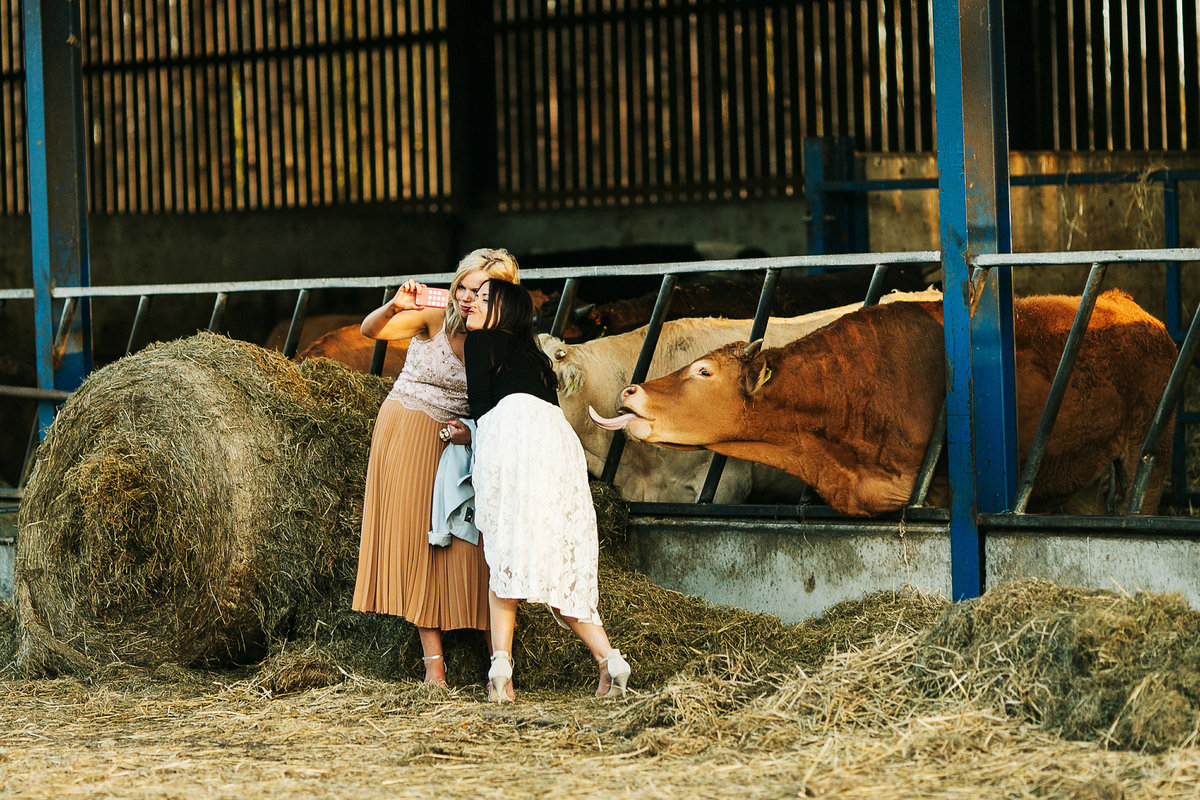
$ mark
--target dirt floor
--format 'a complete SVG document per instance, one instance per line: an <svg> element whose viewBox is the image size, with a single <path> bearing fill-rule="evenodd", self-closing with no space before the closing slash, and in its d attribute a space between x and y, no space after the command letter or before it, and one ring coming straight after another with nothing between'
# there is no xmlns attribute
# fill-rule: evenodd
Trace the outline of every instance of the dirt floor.
<svg viewBox="0 0 1200 800"><path fill-rule="evenodd" d="M1200 748L1175 748L1154 756L1106 749L1096 744L1071 741L965 701L938 714L895 717L883 725L859 714L828 715L814 725L795 712L794 699L780 704L786 688L733 709L707 702L695 680L613 701L560 693L521 692L518 703L499 707L485 703L482 687L432 690L413 681L383 682L354 677L332 686L276 697L267 696L249 679L224 674L117 667L90 677L0 682L0 792L4 797L175 798L510 798L514 797L687 798L1064 798L1100 800L1200 797ZM887 661L889 643L869 654L843 654L857 666L834 659L816 676L792 675L794 680L838 681L840 665L846 674ZM647 719L664 722L663 703L673 705L675 724L645 724ZM713 697L730 687L713 686Z"/></svg>

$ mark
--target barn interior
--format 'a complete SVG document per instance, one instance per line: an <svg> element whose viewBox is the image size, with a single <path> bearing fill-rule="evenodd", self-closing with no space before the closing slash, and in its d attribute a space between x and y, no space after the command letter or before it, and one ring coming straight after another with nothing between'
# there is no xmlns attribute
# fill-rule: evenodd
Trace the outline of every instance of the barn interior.
<svg viewBox="0 0 1200 800"><path fill-rule="evenodd" d="M219 330L254 343L274 342L296 314L353 316L376 304L390 276L446 273L460 254L483 243L504 245L538 276L530 285L561 297L569 274L580 305L656 297L666 271L644 265L682 264L673 295L721 280L699 262L752 278L737 291L740 307L754 307L765 275L778 268L777 307L802 298L832 305L835 278L818 290L808 281L830 273L866 294L877 253L941 252L905 276L918 285L946 280L947 240L968 241L967 253L1112 253L1102 284L1126 289L1182 342L1197 294L1188 249L1196 247L1196 157L1191 153L1200 134L1195 8L1187 4L1114 9L1113 0L1057 5L1031 1L985 4L996 25L942 31L959 13L927 3L846 4L801 2L495 5L419 0L346 9L325 1L283 5L151 4L140 14L86 1L72 14L9 0L0 4L7 36L0 45L3 178L0 182L0 337L17 386L37 383L38 342L55 338L69 285L140 288L83 302L54 382L57 391L150 342L190 335L214 319L212 295L163 292L168 285L277 281L266 290L229 292ZM1004 514L1005 502L990 508L971 478L963 530L951 540L976 552L949 581L939 566L920 579L967 597L984 584L977 512ZM1006 270L1015 295L1083 291L1086 266L1058 263ZM33 400L5 394L13 406L2 449L9 461L25 465ZM1170 507L1188 509L1196 471L1177 445ZM646 514L643 557L668 565L675 544L654 531L670 526ZM856 589L836 585L785 613L802 617ZM729 599L703 570L664 580ZM773 522L710 508L711 514L774 537ZM942 542L947 520L913 513L908 521ZM838 526L807 510L801 528L841 539ZM47 260L60 293L37 310ZM754 537L738 536L717 545L729 560ZM19 496L23 470L5 465L11 498ZM1193 534L1183 526L1169 535L1186 554ZM1164 589L1192 581L1163 567ZM775 510L782 528L795 533L795 512ZM966 98L957 110L933 102L940 95ZM732 596L752 605L753 579ZM935 49L953 60L936 76ZM897 523L889 519L877 535L889 539ZM1174 259L1135 253L1173 249Z"/></svg>

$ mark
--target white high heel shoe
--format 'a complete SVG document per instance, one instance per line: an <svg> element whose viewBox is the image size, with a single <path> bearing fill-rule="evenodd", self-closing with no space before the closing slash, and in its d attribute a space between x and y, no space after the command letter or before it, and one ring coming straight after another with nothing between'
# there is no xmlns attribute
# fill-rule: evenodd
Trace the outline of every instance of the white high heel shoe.
<svg viewBox="0 0 1200 800"><path fill-rule="evenodd" d="M495 651L491 657L491 665L488 674L491 698L498 703L511 702L511 698L506 695L505 688L513 676L511 656L507 651Z"/></svg>
<svg viewBox="0 0 1200 800"><path fill-rule="evenodd" d="M626 694L626 685L631 672L631 668L618 649L612 649L604 658L599 661L599 665L607 665L608 672L611 682L607 692L597 696L608 697L612 696L614 687L618 687L623 698Z"/></svg>

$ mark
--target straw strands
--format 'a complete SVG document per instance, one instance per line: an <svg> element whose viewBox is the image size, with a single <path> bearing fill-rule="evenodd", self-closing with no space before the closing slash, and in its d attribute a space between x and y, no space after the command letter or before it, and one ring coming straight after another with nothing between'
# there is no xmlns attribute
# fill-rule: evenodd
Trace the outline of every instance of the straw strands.
<svg viewBox="0 0 1200 800"><path fill-rule="evenodd" d="M145 350L88 387L91 409L68 404L42 450L21 516L17 611L0 602L0 755L6 792L39 796L346 797L670 797L973 798L984 796L1101 800L1200 797L1200 615L1179 596L1087 590L1031 580L996 586L975 601L955 603L907 589L838 604L819 618L788 626L773 616L714 606L651 584L624 559L625 509L606 486L592 486L601 528L601 609L610 636L634 664L633 697L613 702L591 699L597 668L584 648L540 607L521 605L515 651L518 703L500 708L482 702L486 650L477 631L446 635L449 688L422 686L415 630L403 620L348 611L358 540L358 509L370 427L385 387L320 360L297 366L251 346L203 335ZM52 681L28 676L71 672Z"/></svg>
<svg viewBox="0 0 1200 800"><path fill-rule="evenodd" d="M602 701L554 691L522 690L517 704L499 707L482 702L482 688L434 689L413 681L383 682L352 674L336 684L274 698L261 690L261 669L233 673L109 665L84 677L0 682L0 753L7 791L34 796L91 796L292 798L326 796L370 798L558 796L620 798L694 797L794 797L946 800L983 797L1154 800L1192 798L1200 794L1200 749L1176 746L1157 756L1065 739L1052 730L997 710L962 690L936 697L920 687L922 655L936 624L917 630L904 624L881 629L869 646L839 650L813 670L776 663L764 671L729 658L700 659L679 678L627 701ZM883 594L837 610L855 616L879 601L896 607L904 597ZM646 708L669 706L678 713L645 715Z"/></svg>

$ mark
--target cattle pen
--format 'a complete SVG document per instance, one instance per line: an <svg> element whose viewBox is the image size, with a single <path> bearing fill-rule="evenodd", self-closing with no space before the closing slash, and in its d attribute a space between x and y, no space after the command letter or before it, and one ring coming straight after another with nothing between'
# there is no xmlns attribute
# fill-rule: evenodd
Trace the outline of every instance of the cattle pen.
<svg viewBox="0 0 1200 800"><path fill-rule="evenodd" d="M1191 800L1200 795L1200 392L1189 372L1200 337L1198 249L1181 246L1182 193L1163 199L1163 248L1149 236L1073 241L1079 216L1052 208L1067 237L1014 247L1013 151L1071 173L1072 150L1123 152L1136 169L1107 176L1173 194L1200 172L1156 169L1157 146L1185 168L1200 136L1200 4L1143 0L549 0L380 0L147 0L137 3L0 0L0 234L24 225L30 245L0 255L30 268L0 294L0 323L31 319L35 386L0 386L0 399L37 405L29 432L0 412L0 444L20 440L20 480L0 490L0 788L12 797L378 798L698 798ZM569 265L522 270L522 281L559 297L546 331L561 334L591 285L656 286L639 352L614 370L631 389L651 382L682 287L740 275L757 298L746 339L767 338L774 314L817 273L862 277L854 308L830 325L888 315L887 281L909 267L939 287L940 301L905 304L939 366L920 411L933 427L899 508L865 516L840 515L815 488L734 504L716 500L747 464L713 455L691 502L627 502L616 493L620 471L647 444L615 432L593 475L603 625L633 666L629 696L595 698L596 662L539 604L521 603L512 655L517 703L487 703L488 644L473 630L445 634L446 685L425 684L421 633L401 617L351 612L370 429L387 391L379 342L368 375L323 359L295 359L308 311L334 294L358 312L410 277L444 287L450 256L486 243L512 249L636 242L672 234L755 245L772 256ZM1109 289L1127 287L1144 312L1164 320L1170 341L1106 364L1129 388L1152 371L1152 419L1113 463L1104 512L1079 517L1035 506L1062 422L1085 432L1097 409L1070 403ZM933 214L879 216L931 236L874 238L863 217L892 201L849 203L839 189L876 193L860 174L826 175L807 144L836 138L869 154L932 156ZM1031 276L1054 273L1071 310L1034 376L1044 403L1020 404L1019 321ZM910 382L855 381L846 395L902 413L915 406ZM291 317L279 353L239 329ZM1100 226L1117 229L1111 197Z"/></svg>
<svg viewBox="0 0 1200 800"><path fill-rule="evenodd" d="M1025 513L1025 505L1094 302L1109 264L1141 264L1147 268L1176 270L1181 263L1200 260L1200 250L1180 249L977 256L973 284L982 285L985 269L1073 265L1082 273L1081 304L1033 448L1016 489L1014 510L979 515L969 535L979 546L955 546L949 509L925 506L925 495L945 445L946 414L929 446L913 497L905 510L862 521L842 517L812 496L784 504L714 504L725 458L716 456L694 503L630 503L630 548L640 569L667 588L795 621L809 618L836 603L870 592L912 586L951 595L955 572L985 576L980 580L996 584L1033 575L1093 587L1115 586L1182 593L1197 602L1200 564L1192 557L1200 522L1188 516L1115 516L1075 517ZM580 281L617 280L638 276L660 279L659 292L637 362L627 365L630 384L645 379L677 281L681 276L762 273L763 279L751 339L764 335L776 291L794 274L869 268L872 274L864 295L864 306L878 301L891 267L940 264L939 252L910 252L739 259L663 264L527 269L525 282L563 285L550 333L561 333ZM285 293L296 296L283 352L291 357L313 292L350 289L380 290L389 298L403 276L373 278L230 282L226 283L54 288L50 298L64 302L53 352L60 353L80 302L137 301L125 349L127 355L137 348L152 300L161 314L171 297L198 296L212 299L207 330L219 330L230 297L245 293ZM1166 421L1182 403L1184 380L1198 337L1195 317L1181 342L1179 356L1143 451L1155 451ZM1187 491L1189 438L1180 430L1172 466L1174 507L1185 507L1194 500ZM626 442L619 432L613 439L600 479L612 483ZM12 387L0 390L42 399L63 400L67 392ZM1142 493L1154 458L1148 455L1133 479L1133 495ZM4 299L34 301L33 290L1 290ZM448 282L447 274L427 273L415 278L435 285ZM377 343L373 371L380 370L387 342ZM951 486L975 476L950 473ZM21 487L4 491L9 499L20 499ZM11 594L11 572L0 583ZM11 570L11 541L4 556Z"/></svg>

